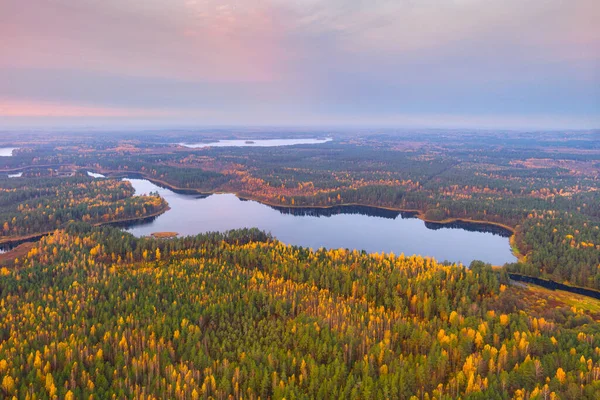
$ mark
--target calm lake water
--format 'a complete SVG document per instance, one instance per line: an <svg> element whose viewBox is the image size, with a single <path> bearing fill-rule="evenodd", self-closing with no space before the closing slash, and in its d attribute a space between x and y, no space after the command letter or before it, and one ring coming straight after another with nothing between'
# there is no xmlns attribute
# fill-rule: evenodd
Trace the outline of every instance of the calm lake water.
<svg viewBox="0 0 600 400"><path fill-rule="evenodd" d="M179 143L179 145L190 148L220 147L268 147L285 146L303 144L320 144L332 141L331 137L326 139L277 139L255 140L220 140L215 142L205 143Z"/></svg>
<svg viewBox="0 0 600 400"><path fill-rule="evenodd" d="M8 157L12 156L13 150L16 150L16 148L0 148L0 157Z"/></svg>
<svg viewBox="0 0 600 400"><path fill-rule="evenodd" d="M517 261L511 251L506 231L494 227L459 224L450 225L428 224L410 215L368 207L338 207L331 209L303 209L275 208L253 201L241 200L232 194L217 194L208 196L179 194L143 179L127 179L132 183L137 195L157 192L168 201L171 210L151 220L128 225L125 229L137 236L145 236L155 232L177 232L181 235L192 235L212 231L224 231L237 228L254 227L269 232L282 242L316 249L321 247L358 249L370 252L391 252L408 255L417 254L431 256L439 260L447 260L468 265L472 260L480 260L496 265Z"/></svg>
<svg viewBox="0 0 600 400"><path fill-rule="evenodd" d="M94 178L105 178L105 175L99 173L95 173L90 171L87 171L87 175Z"/></svg>

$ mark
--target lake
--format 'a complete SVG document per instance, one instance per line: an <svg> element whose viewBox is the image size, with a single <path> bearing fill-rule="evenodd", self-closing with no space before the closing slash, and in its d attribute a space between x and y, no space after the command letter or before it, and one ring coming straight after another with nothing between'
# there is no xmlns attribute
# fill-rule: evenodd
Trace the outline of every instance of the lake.
<svg viewBox="0 0 600 400"><path fill-rule="evenodd" d="M87 175L94 178L106 178L106 176L102 174L98 173L90 172L92 171L87 171Z"/></svg>
<svg viewBox="0 0 600 400"><path fill-rule="evenodd" d="M0 148L0 157L9 157L13 155L13 151L17 149L15 148L11 148L5 147L7 148Z"/></svg>
<svg viewBox="0 0 600 400"><path fill-rule="evenodd" d="M146 236L156 232L177 232L181 235L192 235L212 231L224 231L238 228L255 227L268 232L284 243L314 248L346 248L408 255L417 254L431 256L440 261L447 260L468 265L472 260L480 260L496 265L517 261L510 249L508 237L510 233L501 228L485 225L476 225L460 223L445 225L426 223L410 214L369 207L342 206L329 209L309 208L304 209L267 206L256 201L242 200L232 194L196 195L176 193L169 189L160 187L144 179L126 179L131 182L137 195L157 192L168 201L171 209L160 216L126 225L124 229L136 236Z"/></svg>
<svg viewBox="0 0 600 400"><path fill-rule="evenodd" d="M180 145L189 148L223 147L269 147L286 146L302 144L320 144L332 141L331 137L324 139L271 139L257 140L251 139L233 140L220 140L215 142L199 143L177 143Z"/></svg>

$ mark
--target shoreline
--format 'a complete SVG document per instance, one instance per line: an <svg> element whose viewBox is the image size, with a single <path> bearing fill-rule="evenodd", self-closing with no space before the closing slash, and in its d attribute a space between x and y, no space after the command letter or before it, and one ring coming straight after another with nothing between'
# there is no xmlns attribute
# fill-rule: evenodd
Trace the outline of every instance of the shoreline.
<svg viewBox="0 0 600 400"><path fill-rule="evenodd" d="M588 287L579 286L568 283L563 283L546 278L540 277L536 277L516 272L507 271L510 279L527 284L539 286L552 290L559 290L577 294L593 298L600 300L600 290Z"/></svg>
<svg viewBox="0 0 600 400"><path fill-rule="evenodd" d="M7 169L0 169L0 174L9 174L17 172L23 172L26 170L38 168L54 168L69 167L75 170L78 169L75 165L71 164L42 164L38 165L32 165Z"/></svg>
<svg viewBox="0 0 600 400"><path fill-rule="evenodd" d="M512 236L516 234L516 229L508 225L498 222L472 219L459 217L453 218L448 218L438 221L425 218L423 211L416 209L404 209L395 207L356 203L344 203L332 205L286 205L278 204L250 195L244 195L234 191L202 191L199 189L178 187L163 180L150 177L143 173L137 172L129 173L142 176L142 178L176 192L187 192L191 194L211 195L214 194L232 194L240 199L245 200L255 201L264 205L279 208L310 209L308 208L329 209L336 207L351 207L355 206L362 207L367 207L384 210L407 213L414 213L416 217L425 222L445 225L457 222L469 224L475 224L499 227L511 232ZM129 174L124 171L107 171L99 173L113 174L118 176L106 176L109 177L118 177L123 174Z"/></svg>
<svg viewBox="0 0 600 400"><path fill-rule="evenodd" d="M0 245L22 244L18 242L31 242L40 239L45 236L52 234L54 231L64 229L64 227L60 227L53 230L44 232L16 237L4 238L0 239ZM164 209L145 216L128 218L121 219L112 221L91 223L91 225L96 227L113 224L133 222L141 220L148 218L156 217L170 210L170 208L168 205ZM7 253L13 250L15 250L11 248Z"/></svg>
<svg viewBox="0 0 600 400"><path fill-rule="evenodd" d="M346 203L331 205L300 206L296 205L284 205L278 204L250 195L244 195L234 191L204 191L194 188L182 188L163 180L150 176L144 172L121 170L112 170L93 167L88 168L84 167L75 167L75 169L88 171L102 174L109 178L125 178L129 175L136 175L141 178L130 178L133 179L145 179L159 186L162 186L177 193L186 194L213 195L211 194L232 194L240 199L255 201L261 204L277 208L284 208L305 209L309 208L328 209L336 207L348 207L357 206L404 213L414 213L416 218L420 219L425 223L430 223L444 225L455 223L462 223L476 225L484 225L501 228L512 234L509 237L509 243L511 247L511 253L518 261L522 261L526 256L521 253L520 250L513 245L516 233L516 228L509 225L497 222L458 217L454 218L448 218L438 221L432 220L425 218L423 210L414 209L404 209L395 207L354 203ZM110 222L112 223L133 221L151 217L157 215L151 215L144 217ZM23 167L12 170L11 172L16 172L21 169L26 169L31 167ZM0 239L0 245L4 243ZM17 238L10 241L17 241ZM167 209L162 212L169 211Z"/></svg>
<svg viewBox="0 0 600 400"><path fill-rule="evenodd" d="M201 191L200 189L188 188L181 188L159 179L149 177L144 173L139 172L129 173L129 174L141 176L144 179L175 192L184 193L205 195L220 194L232 194L242 200L246 200L255 201L261 204L277 208L283 208L306 209L310 208L329 209L336 207L349 207L358 206L403 213L414 213L416 218L420 219L425 223L431 223L445 225L456 223L462 223L474 225L485 225L493 227L498 227L512 233L508 238L511 250L511 254L515 257L517 261L523 261L527 255L523 255L517 247L513 245L516 238L516 229L508 225L502 223L464 218L449 218L439 221L430 220L425 217L423 211L415 209L404 209L385 206L378 206L355 203L346 203L327 206L311 206L281 205L277 204L251 196L242 195L233 191ZM101 173L109 177L119 177L119 175L127 175L128 173L124 171L113 171L107 170Z"/></svg>
<svg viewBox="0 0 600 400"><path fill-rule="evenodd" d="M264 205L276 208L303 209L330 209L336 207L365 207L402 213L413 213L415 217L426 223L445 225L455 223L460 223L498 227L511 233L509 240L511 252L519 262L526 259L527 255L521 253L515 243L517 227L512 226L498 222L472 219L468 218L448 218L438 221L426 219L422 210L414 209L404 209L395 207L355 203L346 203L331 205L316 205L306 206L277 204L251 195L243 195L234 191L204 191L194 188L181 188L166 181L149 176L142 172L118 170L106 170L95 168L83 168L89 171L95 171L104 175L108 178L126 178L130 176L139 176L139 178L129 178L133 179L144 179L175 192L186 194L210 195L215 194L232 194L242 200L255 201ZM595 289L570 285L543 278L535 277L509 271L509 275L519 276L528 280L528 284L544 287L560 285L551 290L562 290L590 297L595 297L577 291L584 291L588 290L595 294L600 292ZM4 254L9 254L19 246L52 233L53 231L0 240L0 245L22 242L16 247ZM158 216L172 209L168 205L164 209L148 215L140 217L128 218L105 222L98 222L91 225L98 226L139 221ZM14 169L11 172L32 168L32 166ZM491 266L496 270L503 268L502 266ZM544 281L544 284L534 283L534 280Z"/></svg>
<svg viewBox="0 0 600 400"><path fill-rule="evenodd" d="M425 222L445 225L457 222L472 224L488 225L502 228L510 232L514 235L517 229L508 225L498 222L482 220L477 220L463 217L449 218L437 221L425 218L423 210L413 209L406 209L387 206L358 203L344 203L332 205L284 205L275 203L250 195L244 195L234 191L204 191L194 188L182 188L163 180L149 176L143 172L120 170L108 170L96 168L83 168L70 165L63 165L74 167L79 170L83 169L102 174L114 178L127 177L122 175L138 175L142 178L176 192L184 193L209 195L214 194L233 194L237 197L243 200L249 200L273 207L302 209L313 208L328 209L336 207L344 207L359 206L398 212L415 213L415 216ZM0 171L0 173L7 172L16 172L38 166L27 166L4 171Z"/></svg>

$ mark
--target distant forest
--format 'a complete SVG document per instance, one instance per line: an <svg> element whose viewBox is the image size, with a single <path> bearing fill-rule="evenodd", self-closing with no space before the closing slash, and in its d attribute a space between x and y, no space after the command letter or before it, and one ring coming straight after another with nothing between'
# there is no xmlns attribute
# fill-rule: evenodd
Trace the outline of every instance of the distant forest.
<svg viewBox="0 0 600 400"><path fill-rule="evenodd" d="M506 266L511 271L600 290L600 143L598 132L539 132L535 133L479 132L390 132L380 134L353 134L329 132L297 134L280 133L279 137L316 137L333 136L334 140L325 144L261 148L257 147L185 148L175 143L216 140L224 135L179 132L163 133L138 133L74 136L67 134L45 137L42 145L34 134L28 137L7 135L5 144L20 148L14 156L0 158L0 169L7 171L25 171L25 176L50 175L56 170L92 170L109 174L137 173L175 188L205 192L226 191L277 206L289 207L336 206L344 204L379 206L416 211L427 221L449 221L456 218L501 224L514 230L515 234L511 241L519 262ZM268 137L266 133L240 135L229 131L225 138L254 139Z"/></svg>

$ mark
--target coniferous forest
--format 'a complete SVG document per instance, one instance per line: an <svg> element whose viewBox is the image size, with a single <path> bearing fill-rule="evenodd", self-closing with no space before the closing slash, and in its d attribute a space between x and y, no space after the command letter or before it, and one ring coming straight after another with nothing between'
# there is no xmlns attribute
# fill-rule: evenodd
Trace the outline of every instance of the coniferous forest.
<svg viewBox="0 0 600 400"><path fill-rule="evenodd" d="M360 132L280 133L281 137L334 137L326 144L279 147L184 147L181 143L210 142L219 138L260 140L273 133L223 133L174 131L95 134L5 133L0 144L17 148L10 157L0 157L0 243L29 241L0 254L0 398L22 399L322 399L600 399L600 300L512 281L509 272L600 290L600 143L597 132L387 132L377 134ZM111 223L148 219L168 211L168 202L156 192L138 195L125 177L143 178L176 191L195 194L232 193L276 207L331 207L332 212L347 204L407 211L430 223L489 223L512 234L509 241L518 262L494 267L478 260L466 266L419 255L367 253L359 249L310 249L282 243L271 234L252 228L173 238L136 237ZM95 179L87 175L88 170L107 176Z"/></svg>
<svg viewBox="0 0 600 400"><path fill-rule="evenodd" d="M80 223L42 239L26 256L0 271L0 370L3 395L8 398L164 398L185 399L208 398L328 398L359 399L375 398L484 399L525 398L597 399L600 392L600 326L585 305L551 304L540 310L520 298L525 290L507 286L506 278L480 262L469 268L440 264L426 257L368 254L354 250L311 250L285 245L254 229L169 240L137 239L113 227L96 228Z"/></svg>
<svg viewBox="0 0 600 400"><path fill-rule="evenodd" d="M600 0L0 0L0 400L600 400Z"/></svg>
<svg viewBox="0 0 600 400"><path fill-rule="evenodd" d="M162 212L167 208L167 203L160 196L134 196L134 191L129 182L114 180L95 180L86 176L70 176L61 178L41 177L18 179L0 179L0 225L2 229L0 236L0 242L50 232L67 226L70 222L81 221L99 224L118 221L138 219Z"/></svg>

